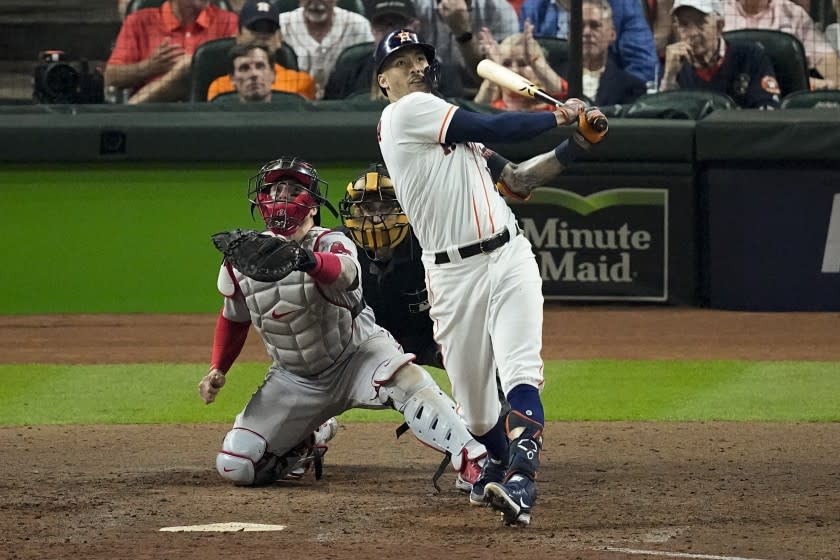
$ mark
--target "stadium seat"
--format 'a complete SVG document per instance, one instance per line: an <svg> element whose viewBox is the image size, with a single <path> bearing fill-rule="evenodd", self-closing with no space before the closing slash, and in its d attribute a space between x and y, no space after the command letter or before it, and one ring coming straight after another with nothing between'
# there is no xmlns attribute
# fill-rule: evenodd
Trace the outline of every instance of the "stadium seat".
<svg viewBox="0 0 840 560"><path fill-rule="evenodd" d="M299 4L298 0L270 0L271 4L277 8L279 12L287 12L292 11L298 8Z"/></svg>
<svg viewBox="0 0 840 560"><path fill-rule="evenodd" d="M277 63L286 68L292 70L299 70L297 56L293 48L289 45L285 43L282 43L280 53L275 53L276 63Z"/></svg>
<svg viewBox="0 0 840 560"><path fill-rule="evenodd" d="M782 99L781 105L781 109L807 108L826 109L840 109L840 90L826 90L804 91L794 92Z"/></svg>
<svg viewBox="0 0 840 560"><path fill-rule="evenodd" d="M140 9L158 7L166 0L129 0L126 6L126 15L130 14ZM229 11L233 11L227 0L212 0L212 2L221 8Z"/></svg>
<svg viewBox="0 0 840 560"><path fill-rule="evenodd" d="M734 44L748 42L757 44L763 48L768 55L774 67L780 87L782 98L793 92L809 89L809 75L804 48L800 40L794 35L781 31L766 29L737 29L739 30L724 31L723 36L728 43Z"/></svg>
<svg viewBox="0 0 840 560"><path fill-rule="evenodd" d="M202 102L206 100L207 92L210 84L217 78L230 72L228 54L235 42L235 38L229 37L209 41L200 45L196 50L192 59L190 82L190 102ZM291 47L283 43L277 63L289 69L298 70L296 55Z"/></svg>
<svg viewBox="0 0 840 560"><path fill-rule="evenodd" d="M365 16L366 14L365 8L362 0L337 0L337 7L345 9Z"/></svg>
<svg viewBox="0 0 840 560"><path fill-rule="evenodd" d="M675 90L643 95L621 113L622 117L631 118L652 118L667 119L700 120L715 110L726 109L736 109L737 105L730 97L724 94L706 90Z"/></svg>
<svg viewBox="0 0 840 560"><path fill-rule="evenodd" d="M366 58L370 58L373 56L374 44L373 42L365 42L352 45L343 49L336 61L335 67L338 68L346 65L350 65L354 67Z"/></svg>
<svg viewBox="0 0 840 560"><path fill-rule="evenodd" d="M534 37L544 50L549 64L553 69L557 69L563 67L567 64L569 57L569 52L568 41L564 39L552 37Z"/></svg>
<svg viewBox="0 0 840 560"><path fill-rule="evenodd" d="M606 117L611 118L619 118L624 116L625 111L628 107L628 105L616 104L611 105L601 106L599 108Z"/></svg>

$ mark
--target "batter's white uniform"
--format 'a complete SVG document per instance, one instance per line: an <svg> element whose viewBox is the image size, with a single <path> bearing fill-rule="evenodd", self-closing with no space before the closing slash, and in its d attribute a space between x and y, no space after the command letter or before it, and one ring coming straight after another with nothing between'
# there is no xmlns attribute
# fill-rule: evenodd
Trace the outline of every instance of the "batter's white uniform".
<svg viewBox="0 0 840 560"><path fill-rule="evenodd" d="M497 368L505 393L518 384L528 384L541 389L543 382L543 364L540 358L543 308L542 283L530 242L520 235L515 216L497 191L481 152L483 146L474 142L444 145L449 124L457 107L431 94L415 92L401 98L384 109L378 128L378 138L384 161L393 180L397 196L422 246L431 317L435 324L435 339L441 345L444 363L452 384L453 396L468 427L474 434L484 434L496 424L500 408L495 378ZM491 253L462 258L458 249L502 233L506 227L511 233L512 240ZM450 263L435 264L435 253L446 252Z"/></svg>

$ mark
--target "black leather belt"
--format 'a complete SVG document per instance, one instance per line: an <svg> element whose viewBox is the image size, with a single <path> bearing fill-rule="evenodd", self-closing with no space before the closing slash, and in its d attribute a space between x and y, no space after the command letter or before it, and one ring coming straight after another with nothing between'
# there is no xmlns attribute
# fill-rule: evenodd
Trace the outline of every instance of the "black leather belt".
<svg viewBox="0 0 840 560"><path fill-rule="evenodd" d="M464 259L483 253L489 253L498 249L510 241L511 237L510 230L506 228L504 231L494 236L466 246L458 248L458 252L463 260ZM446 251L435 253L435 264L444 264L450 262L450 258Z"/></svg>

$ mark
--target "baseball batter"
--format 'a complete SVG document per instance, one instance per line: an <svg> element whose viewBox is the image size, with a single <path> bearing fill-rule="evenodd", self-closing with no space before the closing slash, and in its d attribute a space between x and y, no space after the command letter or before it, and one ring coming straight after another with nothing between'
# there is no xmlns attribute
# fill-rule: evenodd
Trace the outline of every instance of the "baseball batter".
<svg viewBox="0 0 840 560"><path fill-rule="evenodd" d="M320 189L325 184L311 165L298 159L286 157L267 163L249 183L249 198L253 208L259 209L269 234L294 242L300 249L293 271L276 282L255 281L224 261L219 272L218 287L225 298L215 330L211 369L199 384L199 393L207 404L213 401L244 344L250 325L260 334L272 362L264 381L237 417L232 430L225 437L215 464L220 475L239 485L266 485L319 461L324 443L333 435L335 426L329 419L351 408L397 409L415 436L430 447L451 455L451 464L459 474L459 483L472 485L480 473L479 461L486 451L468 432L452 403L424 369L414 363L415 355L404 353L388 331L375 324L373 313L363 299L355 244L343 234L318 226L321 204L335 212Z"/></svg>
<svg viewBox="0 0 840 560"><path fill-rule="evenodd" d="M345 195L339 206L339 211L345 231L362 251L359 253L365 298L375 313L377 323L387 329L407 352L414 353L419 364L445 369L439 347L433 336L433 323L429 316L428 294L425 283L425 270L421 261L422 249L396 197L393 183L386 167L380 164L371 164L368 169L348 184ZM498 382L497 387L504 414L510 410Z"/></svg>
<svg viewBox="0 0 840 560"><path fill-rule="evenodd" d="M544 413L539 394L543 384L543 364L540 357L543 303L541 280L530 243L521 235L515 217L499 193L525 200L535 186L559 172L603 137L590 123L604 115L598 110L585 111L582 101L573 99L553 112L481 115L460 109L433 94L439 73L434 48L420 40L414 32L405 29L392 32L379 43L375 53L378 84L391 102L382 113L377 132L380 148L402 206L422 247L431 316L458 408L470 432L488 448L488 459L470 495L471 504L491 504L508 524L529 524L537 494L535 481L542 444ZM516 165L485 149L483 142L526 140L561 125L577 123L577 131L556 149ZM496 368L512 410L502 425L494 375Z"/></svg>

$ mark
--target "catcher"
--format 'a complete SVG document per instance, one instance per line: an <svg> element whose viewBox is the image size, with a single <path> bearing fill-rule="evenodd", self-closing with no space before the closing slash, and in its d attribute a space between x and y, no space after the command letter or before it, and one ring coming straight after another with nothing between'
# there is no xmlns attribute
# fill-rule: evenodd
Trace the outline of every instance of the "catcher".
<svg viewBox="0 0 840 560"><path fill-rule="evenodd" d="M421 442L446 454L445 463L450 463L458 474L456 485L463 490L477 479L486 449L472 438L454 409L454 405L424 369L414 363L415 355L403 351L387 331L375 324L373 312L364 302L355 245L344 234L319 227L321 204L335 213L320 186L327 187L310 164L296 158L284 157L265 164L249 183L250 210L258 210L267 228L266 232L236 230L213 235L215 245L225 255L217 283L224 300L215 331L211 368L198 387L203 401L211 404L224 384L225 376L242 349L251 323L261 336L272 361L264 382L236 418L232 430L226 435L215 463L220 475L238 485L268 485L314 464L317 479L325 443L334 433L335 424L329 419L351 408L394 409L402 413L409 428Z"/></svg>

